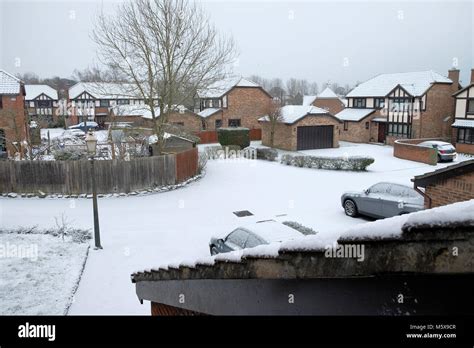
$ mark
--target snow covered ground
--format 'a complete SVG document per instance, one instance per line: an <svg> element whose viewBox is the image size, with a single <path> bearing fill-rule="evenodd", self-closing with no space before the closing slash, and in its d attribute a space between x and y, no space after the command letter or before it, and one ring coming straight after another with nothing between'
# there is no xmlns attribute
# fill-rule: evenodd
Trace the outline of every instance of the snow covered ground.
<svg viewBox="0 0 474 348"><path fill-rule="evenodd" d="M66 315L66 310L73 300L72 295L78 284L89 246L87 243L77 243L49 235L41 234L14 234L0 233L0 315Z"/></svg>
<svg viewBox="0 0 474 348"><path fill-rule="evenodd" d="M319 232L318 237L329 244L349 227L368 222L361 218L355 219L346 217L340 203L340 197L343 191L364 189L380 181L393 181L409 184L412 177L450 164L440 164L436 167L394 158L392 147L366 144L358 145L345 143L338 149L304 151L315 155L372 155L377 161L365 172L360 173L328 171L293 167L262 161L253 161L241 159L209 161L206 169L207 173L202 179L178 190L153 195L117 198L104 198L99 200L100 221L103 250L99 251L91 250L75 300L69 314L149 314L149 304L140 305L134 291L134 286L130 281L130 274L138 270L205 257L209 255L208 243L211 236L226 234L237 226L265 219L290 220L299 222ZM10 227L36 225L47 227L54 225L54 218L64 213L77 227L92 228L92 201L85 199L16 199L0 198L0 224ZM247 209L255 216L243 218L236 217L233 212Z"/></svg>

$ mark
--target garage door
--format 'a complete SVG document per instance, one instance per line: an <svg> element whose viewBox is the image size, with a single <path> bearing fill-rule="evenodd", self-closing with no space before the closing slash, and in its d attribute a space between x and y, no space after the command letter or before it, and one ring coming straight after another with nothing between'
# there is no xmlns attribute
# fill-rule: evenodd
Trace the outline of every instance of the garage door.
<svg viewBox="0 0 474 348"><path fill-rule="evenodd" d="M333 126L303 126L301 127L297 127L297 150L321 149L326 148L333 148Z"/></svg>

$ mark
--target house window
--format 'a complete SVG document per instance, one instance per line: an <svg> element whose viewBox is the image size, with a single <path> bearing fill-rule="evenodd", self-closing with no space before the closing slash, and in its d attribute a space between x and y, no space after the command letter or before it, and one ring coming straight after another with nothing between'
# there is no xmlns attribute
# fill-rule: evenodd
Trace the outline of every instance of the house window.
<svg viewBox="0 0 474 348"><path fill-rule="evenodd" d="M344 131L347 131L348 130L349 122L348 121L344 121Z"/></svg>
<svg viewBox="0 0 474 348"><path fill-rule="evenodd" d="M472 114L474 114L474 99L469 99L468 102L467 113Z"/></svg>
<svg viewBox="0 0 474 348"><path fill-rule="evenodd" d="M0 150L5 151L6 151L6 142L5 131L2 129L0 129ZM1 101L1 97L0 99Z"/></svg>
<svg viewBox="0 0 474 348"><path fill-rule="evenodd" d="M470 144L474 144L474 128L459 128L458 131L457 142L460 143Z"/></svg>
<svg viewBox="0 0 474 348"><path fill-rule="evenodd" d="M109 100L100 100L100 107L109 107L110 105L110 104Z"/></svg>
<svg viewBox="0 0 474 348"><path fill-rule="evenodd" d="M229 127L240 127L241 125L241 120L239 119L229 119L228 124Z"/></svg>
<svg viewBox="0 0 474 348"><path fill-rule="evenodd" d="M408 136L409 134L409 126L408 124L400 123L389 123L388 126L388 135L391 136Z"/></svg>
<svg viewBox="0 0 474 348"><path fill-rule="evenodd" d="M38 100L37 103L37 107L40 108L48 108L52 107L52 101L48 100Z"/></svg>
<svg viewBox="0 0 474 348"><path fill-rule="evenodd" d="M366 99L364 98L354 98L353 104L354 106L354 108L365 108L366 106Z"/></svg>
<svg viewBox="0 0 474 348"><path fill-rule="evenodd" d="M385 104L385 99L383 98L375 98L374 102L375 108L380 109L384 108Z"/></svg>
<svg viewBox="0 0 474 348"><path fill-rule="evenodd" d="M202 130L206 130L207 126L206 122L203 118L201 121L201 126Z"/></svg>
<svg viewBox="0 0 474 348"><path fill-rule="evenodd" d="M0 109L4 108L3 107L3 97L4 96L0 95Z"/></svg>
<svg viewBox="0 0 474 348"><path fill-rule="evenodd" d="M365 129L368 130L370 128L370 124L371 123L367 122L365 124Z"/></svg>
<svg viewBox="0 0 474 348"><path fill-rule="evenodd" d="M410 98L393 98L392 100L391 107L391 111L400 112L408 111L410 109L411 101L410 103Z"/></svg>
<svg viewBox="0 0 474 348"><path fill-rule="evenodd" d="M120 105L128 105L130 104L130 100L126 99L119 99L118 101L117 99L117 104Z"/></svg>
<svg viewBox="0 0 474 348"><path fill-rule="evenodd" d="M215 121L215 128L217 129L222 127L222 120L220 119L216 120Z"/></svg>

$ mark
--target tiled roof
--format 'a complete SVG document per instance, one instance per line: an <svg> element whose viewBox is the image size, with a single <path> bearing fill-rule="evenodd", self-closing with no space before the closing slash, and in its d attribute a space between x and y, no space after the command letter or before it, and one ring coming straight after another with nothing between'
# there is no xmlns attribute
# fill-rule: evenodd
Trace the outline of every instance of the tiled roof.
<svg viewBox="0 0 474 348"><path fill-rule="evenodd" d="M303 98L303 106L308 106L312 105L315 100L316 100L317 96L313 95L305 95Z"/></svg>
<svg viewBox="0 0 474 348"><path fill-rule="evenodd" d="M376 110L374 109L364 109L350 108L346 108L334 116L337 118L343 121L351 121L356 122L360 121L371 114Z"/></svg>
<svg viewBox="0 0 474 348"><path fill-rule="evenodd" d="M3 70L0 69L0 94L20 94L21 84L21 80Z"/></svg>
<svg viewBox="0 0 474 348"><path fill-rule="evenodd" d="M296 122L304 117L308 115L327 115L329 114L327 110L313 106L291 105L286 105L281 108L281 118L282 118L281 122L288 124L292 124ZM268 121L268 116L264 116L258 120L264 122Z"/></svg>
<svg viewBox="0 0 474 348"><path fill-rule="evenodd" d="M220 98L228 92L235 87L253 87L258 88L260 86L252 81L239 77L233 77L231 78L225 79L214 83L205 89L199 90L197 94L199 98Z"/></svg>
<svg viewBox="0 0 474 348"><path fill-rule="evenodd" d="M198 113L199 116L205 118L209 117L222 110L219 108L207 108Z"/></svg>
<svg viewBox="0 0 474 348"><path fill-rule="evenodd" d="M452 83L452 80L440 74L430 70L431 71L411 72L405 73L383 74L377 76L361 84L348 93L347 97L383 97L388 95L395 87L399 85L405 89L409 93L413 96L422 96L433 83Z"/></svg>
<svg viewBox="0 0 474 348"><path fill-rule="evenodd" d="M69 98L74 99L81 95L84 91L88 93L97 99L143 99L138 90L136 86L132 84L119 83L80 82L73 86L69 90Z"/></svg>
<svg viewBox="0 0 474 348"><path fill-rule="evenodd" d="M317 98L324 99L339 99L339 98L336 94L331 88L327 87L317 96Z"/></svg>
<svg viewBox="0 0 474 348"><path fill-rule="evenodd" d="M50 86L42 84L44 85L25 85L26 95L25 100L30 101L28 100L33 100L42 94L44 94L54 100L58 100L58 92Z"/></svg>

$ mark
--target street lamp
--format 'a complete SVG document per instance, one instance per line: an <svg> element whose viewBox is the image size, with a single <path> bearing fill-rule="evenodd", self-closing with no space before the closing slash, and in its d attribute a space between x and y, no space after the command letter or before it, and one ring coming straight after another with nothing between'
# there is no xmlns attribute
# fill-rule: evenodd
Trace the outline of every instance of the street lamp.
<svg viewBox="0 0 474 348"><path fill-rule="evenodd" d="M95 167L95 159L97 144L97 139L92 131L89 131L85 139L87 150L90 156L91 169L92 183L93 205L94 225L94 229L95 249L102 249L100 238L100 232L98 211L97 192L96 182Z"/></svg>

